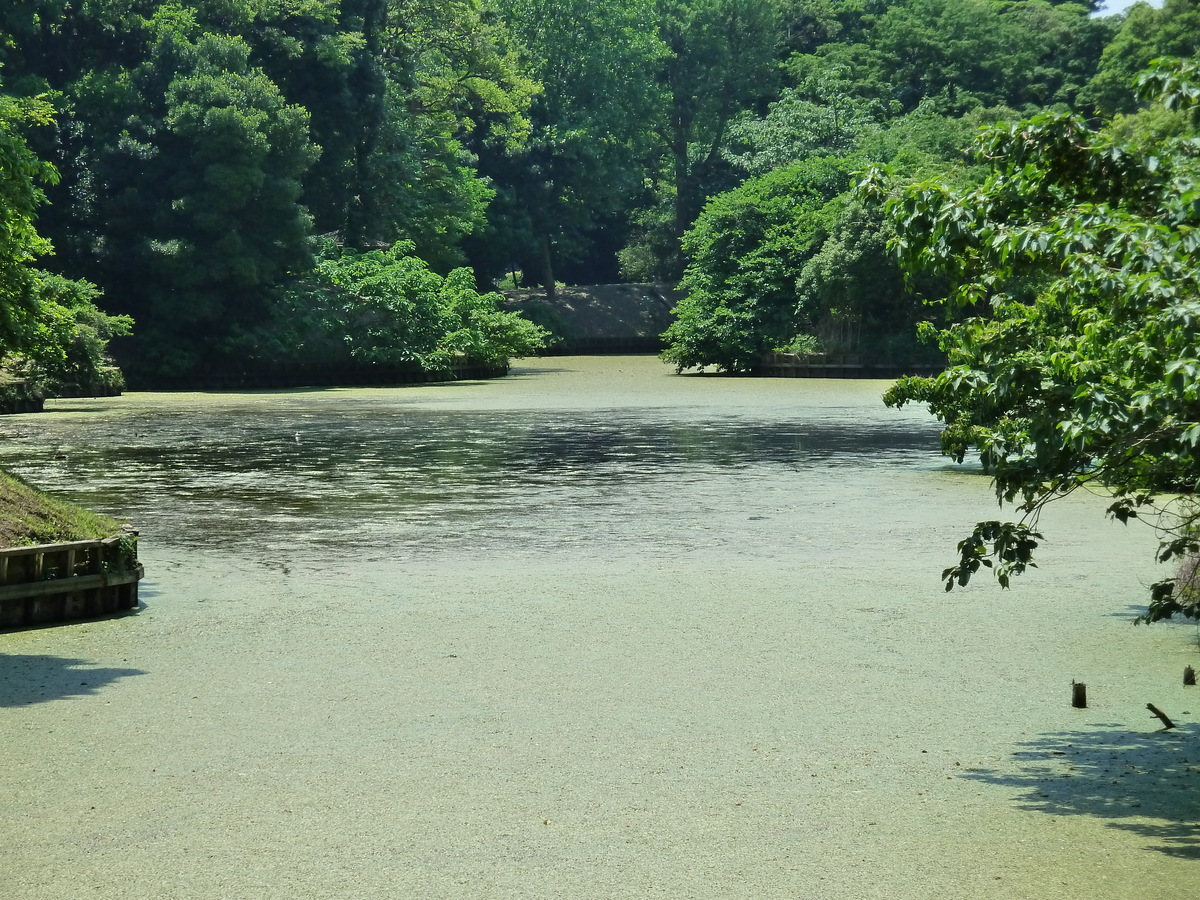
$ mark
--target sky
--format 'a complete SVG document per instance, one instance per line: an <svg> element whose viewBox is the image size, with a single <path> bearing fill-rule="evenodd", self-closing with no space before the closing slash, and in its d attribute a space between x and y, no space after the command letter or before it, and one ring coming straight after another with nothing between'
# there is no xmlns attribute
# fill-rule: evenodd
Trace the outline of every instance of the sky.
<svg viewBox="0 0 1200 900"><path fill-rule="evenodd" d="M1102 14L1109 15L1124 11L1133 4L1137 0L1108 0L1105 4L1106 9L1102 10ZM1151 6L1161 8L1163 0L1148 0Z"/></svg>

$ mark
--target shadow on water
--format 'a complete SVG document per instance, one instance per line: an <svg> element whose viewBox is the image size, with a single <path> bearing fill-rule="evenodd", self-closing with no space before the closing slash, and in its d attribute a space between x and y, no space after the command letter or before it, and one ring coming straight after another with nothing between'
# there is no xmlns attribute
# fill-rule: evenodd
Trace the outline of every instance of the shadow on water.
<svg viewBox="0 0 1200 900"><path fill-rule="evenodd" d="M1124 606L1126 607L1104 614L1112 618L1123 619L1131 622L1147 613L1149 608L1146 604L1135 604L1131 603Z"/></svg>
<svg viewBox="0 0 1200 900"><path fill-rule="evenodd" d="M70 697L93 695L121 678L145 674L143 670L118 668L99 668L85 660L45 655L0 654L0 707L16 707Z"/></svg>
<svg viewBox="0 0 1200 900"><path fill-rule="evenodd" d="M46 407L46 411L59 415L98 414L107 412L108 408L104 406L88 406L75 404L67 407L61 407L54 405L52 399Z"/></svg>
<svg viewBox="0 0 1200 900"><path fill-rule="evenodd" d="M1020 745L1014 756L1018 770L972 770L963 777L1019 789L1017 800L1022 808L1055 816L1094 816L1112 820L1108 826L1137 834L1152 842L1147 848L1175 857L1200 860L1200 724L1190 723L1168 730L1136 734L1114 726L1103 726L1097 731L1053 733Z"/></svg>
<svg viewBox="0 0 1200 900"><path fill-rule="evenodd" d="M554 374L573 373L579 370L567 367L558 367L540 366L536 368L526 368L519 366L514 366L510 371L506 378L510 379L517 378L538 378L546 374Z"/></svg>
<svg viewBox="0 0 1200 900"><path fill-rule="evenodd" d="M928 423L862 423L854 410L828 409L805 416L764 421L741 416L679 417L664 409L555 412L413 410L402 405L356 400L330 407L283 399L269 406L166 407L141 413L137 419L72 417L47 420L30 438L0 446L0 464L71 501L136 523L144 534L184 544L242 542L295 544L300 539L334 544L419 547L437 541L477 543L501 519L536 540L550 541L565 528L580 539L596 525L624 528L634 504L657 521L677 520L682 512L672 506L678 479L716 479L716 483L785 471L823 478L831 466L853 471L863 466L928 459L937 450L936 430ZM577 513L565 525L546 522L548 508Z"/></svg>

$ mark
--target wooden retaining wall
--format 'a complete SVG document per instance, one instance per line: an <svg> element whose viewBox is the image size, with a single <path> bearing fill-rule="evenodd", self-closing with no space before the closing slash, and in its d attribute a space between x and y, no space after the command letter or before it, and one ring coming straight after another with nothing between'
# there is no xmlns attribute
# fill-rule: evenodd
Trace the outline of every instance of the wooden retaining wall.
<svg viewBox="0 0 1200 900"><path fill-rule="evenodd" d="M0 630L100 616L138 607L138 584L145 570L135 559L129 560L127 547L118 536L103 539L0 549Z"/></svg>
<svg viewBox="0 0 1200 900"><path fill-rule="evenodd" d="M869 363L856 356L834 357L819 355L804 356L786 353L773 353L765 355L753 374L770 377L879 379L892 379L907 375L932 376L943 370L944 365L924 363L907 364L885 363Z"/></svg>

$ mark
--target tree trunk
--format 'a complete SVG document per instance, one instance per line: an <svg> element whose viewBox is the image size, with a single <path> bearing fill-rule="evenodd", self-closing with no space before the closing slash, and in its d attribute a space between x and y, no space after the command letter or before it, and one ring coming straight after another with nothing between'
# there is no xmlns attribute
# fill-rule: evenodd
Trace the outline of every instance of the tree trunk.
<svg viewBox="0 0 1200 900"><path fill-rule="evenodd" d="M553 301L556 295L555 282L551 244L549 235L544 233L541 237L541 245L542 279L546 294L547 301Z"/></svg>
<svg viewBox="0 0 1200 900"><path fill-rule="evenodd" d="M1072 682L1072 706L1075 708L1087 708L1086 688L1086 684L1077 682Z"/></svg>
<svg viewBox="0 0 1200 900"><path fill-rule="evenodd" d="M676 191L674 215L674 238L677 246L683 235L691 224L692 192L688 155L687 126L684 121L684 114L680 111L676 111L673 124L672 145L672 152L674 163L674 179Z"/></svg>

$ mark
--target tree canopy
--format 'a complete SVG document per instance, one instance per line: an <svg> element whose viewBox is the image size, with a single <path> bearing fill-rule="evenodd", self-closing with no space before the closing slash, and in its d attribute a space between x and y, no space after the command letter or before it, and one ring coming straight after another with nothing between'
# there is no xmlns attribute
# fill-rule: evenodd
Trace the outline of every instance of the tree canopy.
<svg viewBox="0 0 1200 900"><path fill-rule="evenodd" d="M19 99L0 93L0 359L6 363L10 374L31 381L36 389L57 393L67 390L96 394L118 389L123 382L107 356L107 340L128 333L130 322L126 317L106 315L95 305L100 293L92 283L49 274L35 267L36 262L53 251L51 243L36 231L35 218L38 209L46 200L40 185L56 183L58 174L54 167L36 157L24 136L27 128L50 125L53 109L40 97Z"/></svg>
<svg viewBox="0 0 1200 900"><path fill-rule="evenodd" d="M23 134L26 166L51 166L30 182L47 202L9 207L55 249L10 272L6 309L18 318L32 288L31 267L95 285L94 301L108 316L136 318L136 335L118 345L131 376L143 384L236 364L250 355L303 356L284 323L324 260L323 239L359 255L404 244L438 277L469 266L482 296L504 275L553 289L558 280L650 279L679 283L692 292L668 341L672 356L699 365L751 367L749 348L813 346L831 353L883 354L896 364L921 355L907 335L924 316L882 249L891 226L850 196L850 173L817 204L800 179L795 210L784 210L786 172L882 162L913 175L954 164L973 129L1006 118L1073 110L1085 120L1139 108L1126 84L1151 56L1195 54L1197 0L1168 0L1161 10L1138 4L1125 16L1094 15L1096 4L1035 0L343 0L17 0L0 8L0 62L13 109L44 124ZM778 228L740 233L732 211L749 196L770 197ZM705 330L728 317L739 320L738 354ZM718 264L709 242L736 244L745 257Z"/></svg>
<svg viewBox="0 0 1200 900"><path fill-rule="evenodd" d="M49 242L38 233L35 224L36 209L45 199L39 183L56 181L57 174L53 167L38 158L29 148L22 131L29 124L48 125L53 114L49 104L38 98L22 100L0 93L0 346L10 348L17 342L23 321L36 309L36 274L30 263L51 250Z"/></svg>
<svg viewBox="0 0 1200 900"><path fill-rule="evenodd" d="M1192 499L1200 478L1200 276L1195 260L1200 244L1200 67L1190 61L1160 60L1139 82L1175 122L1164 137L1148 129L1132 139L1112 130L1096 129L1074 114L1050 113L983 131L974 150L990 171L983 183L963 190L938 177L889 193L879 172L864 182L868 195L886 198L886 213L896 232L893 244L906 272L933 271L949 279L952 316L947 326L926 329L947 355L948 367L938 376L902 378L887 394L887 403L925 402L945 423L943 450L960 461L974 447L993 479L997 497L1023 514L1019 522L982 521L959 546L960 560L944 573L947 588L966 584L981 567L991 568L1002 584L1033 563L1039 512L1056 498L1093 486L1111 494L1110 514L1121 522L1149 517L1163 536L1159 560L1188 559L1200 552L1200 511ZM1200 619L1200 596L1190 574L1182 583L1171 577L1154 585L1145 621L1181 614Z"/></svg>

